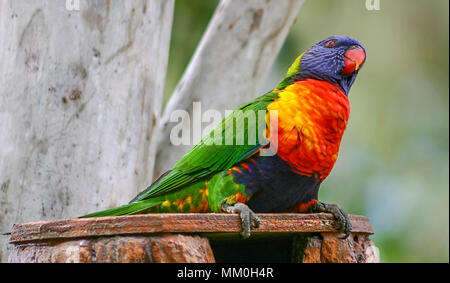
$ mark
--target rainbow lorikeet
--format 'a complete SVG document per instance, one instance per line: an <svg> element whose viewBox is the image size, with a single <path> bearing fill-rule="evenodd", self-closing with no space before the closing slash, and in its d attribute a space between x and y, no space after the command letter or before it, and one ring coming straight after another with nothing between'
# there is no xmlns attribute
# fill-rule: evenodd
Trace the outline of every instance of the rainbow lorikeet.
<svg viewBox="0 0 450 283"><path fill-rule="evenodd" d="M270 144L263 144L259 138L253 143L236 144L236 134L243 134L249 140L248 133L252 126L236 127L236 132L225 131L230 115L219 124L223 139L230 138L235 142L231 145L211 143L212 134L206 136L174 165L172 169L168 171L126 205L86 215L81 217L91 217L164 212L216 212L239 213L242 221L242 230L241 235L245 238L249 236L252 222L257 228L259 220L255 212L328 212L334 215L347 237L351 231L351 224L347 215L339 206L318 201L318 192L320 185L329 174L336 161L342 136L346 128L350 110L347 96L366 57L364 46L353 38L342 36L332 36L319 42L298 57L291 66L278 87L239 108L234 114L238 116L252 110L257 117L261 110L277 111L277 124L272 125L272 119L265 118L266 136ZM269 150L276 143L276 151L272 154L258 154L265 150Z"/></svg>

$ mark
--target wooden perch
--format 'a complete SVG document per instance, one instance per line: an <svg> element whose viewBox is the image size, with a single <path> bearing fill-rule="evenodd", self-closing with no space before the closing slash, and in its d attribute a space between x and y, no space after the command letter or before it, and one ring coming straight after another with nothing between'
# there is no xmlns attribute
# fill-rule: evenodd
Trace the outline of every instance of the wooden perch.
<svg viewBox="0 0 450 283"><path fill-rule="evenodd" d="M239 216L227 214L147 214L139 215L80 219L26 223L14 225L10 241L14 246L9 258L9 262L156 262L215 262L217 258L221 261L261 261L262 257L245 258L249 253L245 254L247 249L267 250L267 243L280 252L289 252L288 261L305 262L357 262L378 261L373 251L375 247L368 237L374 231L365 216L350 216L353 227L352 236L345 240L339 239L340 234L332 216L328 214L259 214L261 221L260 227L252 230L252 237L248 240L239 240L237 236L241 228ZM286 260L271 252L269 261Z"/></svg>

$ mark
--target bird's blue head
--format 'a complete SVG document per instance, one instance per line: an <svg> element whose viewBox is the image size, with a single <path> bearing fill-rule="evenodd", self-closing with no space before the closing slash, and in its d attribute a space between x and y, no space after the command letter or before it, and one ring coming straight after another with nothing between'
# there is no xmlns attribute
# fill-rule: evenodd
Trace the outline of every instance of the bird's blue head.
<svg viewBox="0 0 450 283"><path fill-rule="evenodd" d="M347 95L358 73L366 59L366 54L364 46L359 42L352 38L344 36L331 36L319 42L314 45L304 53L300 55L291 67L286 75L285 80L289 78L290 82L311 78L314 79L327 81L341 87Z"/></svg>

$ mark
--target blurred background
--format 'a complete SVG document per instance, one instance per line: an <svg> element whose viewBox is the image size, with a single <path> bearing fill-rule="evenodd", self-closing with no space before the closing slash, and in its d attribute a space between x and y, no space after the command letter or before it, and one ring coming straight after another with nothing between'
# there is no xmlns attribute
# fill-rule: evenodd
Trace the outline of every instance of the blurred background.
<svg viewBox="0 0 450 283"><path fill-rule="evenodd" d="M369 218L376 233L372 238L379 249L382 262L434 262L449 261L449 48L449 2L445 0L411 0L380 1L380 10L367 10L364 0L333 1L329 0L306 1L273 67L264 89L269 90L275 87L294 59L302 52L316 42L331 35L346 35L356 38L366 46L367 61L349 95L352 111L348 129L344 137L339 158L334 170L321 187L320 197L322 201L340 204L348 213L365 215ZM165 102L169 98L189 61L219 1L191 0L176 2L165 94Z"/></svg>

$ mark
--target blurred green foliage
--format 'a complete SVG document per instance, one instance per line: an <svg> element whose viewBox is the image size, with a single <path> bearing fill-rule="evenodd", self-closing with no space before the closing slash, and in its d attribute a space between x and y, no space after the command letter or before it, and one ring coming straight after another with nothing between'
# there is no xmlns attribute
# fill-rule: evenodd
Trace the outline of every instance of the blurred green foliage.
<svg viewBox="0 0 450 283"><path fill-rule="evenodd" d="M320 196L322 201L338 203L350 213L366 215L370 220L376 233L372 238L380 250L382 262L449 262L449 2L445 0L381 0L380 10L367 11L364 0L315 0L306 2L290 32L264 88L268 90L275 87L295 57L316 42L330 35L348 35L361 41L367 48L367 61L349 95L352 111L348 129L342 142L340 156L333 171L321 187ZM176 0L166 91L166 98L170 95L188 63L219 1L205 0Z"/></svg>

